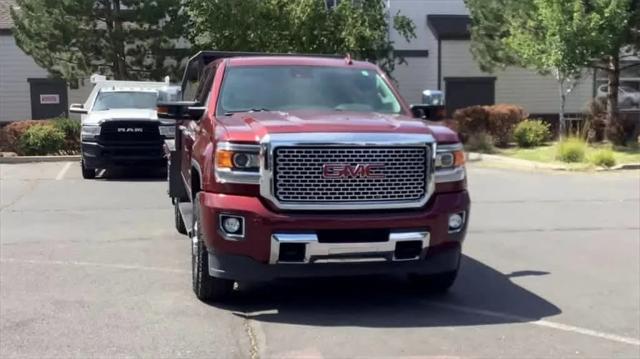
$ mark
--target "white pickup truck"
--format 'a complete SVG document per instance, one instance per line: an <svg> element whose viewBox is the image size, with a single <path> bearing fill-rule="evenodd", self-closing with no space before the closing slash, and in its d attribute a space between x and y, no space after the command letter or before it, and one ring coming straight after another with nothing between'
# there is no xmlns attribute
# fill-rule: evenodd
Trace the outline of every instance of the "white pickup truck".
<svg viewBox="0 0 640 359"><path fill-rule="evenodd" d="M69 112L81 114L82 128L81 132L82 174L85 179L95 178L97 169L106 169L118 166L145 165L162 165L167 163L163 156L163 140L175 137L175 122L170 120L159 120L156 113L156 105L159 90L170 87L168 77L162 82L123 81L107 80L104 76L92 75L91 81L95 86L84 104L71 104Z"/></svg>

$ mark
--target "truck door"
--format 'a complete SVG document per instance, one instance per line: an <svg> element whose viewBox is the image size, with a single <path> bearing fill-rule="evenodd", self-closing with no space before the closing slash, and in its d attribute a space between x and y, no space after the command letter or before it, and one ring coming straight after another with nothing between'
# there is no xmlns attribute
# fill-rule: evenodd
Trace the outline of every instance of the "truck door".
<svg viewBox="0 0 640 359"><path fill-rule="evenodd" d="M193 146L196 140L196 136L200 131L200 124L202 118L197 120L191 120L185 121L179 126L181 139L181 151L182 156L181 163L181 171L185 181L186 181L191 189L192 185L191 181L192 175L192 154ZM197 101L198 106L205 106L213 83L215 72L215 66L207 66L199 77L196 83L189 84L196 90L191 92L186 88L184 99Z"/></svg>

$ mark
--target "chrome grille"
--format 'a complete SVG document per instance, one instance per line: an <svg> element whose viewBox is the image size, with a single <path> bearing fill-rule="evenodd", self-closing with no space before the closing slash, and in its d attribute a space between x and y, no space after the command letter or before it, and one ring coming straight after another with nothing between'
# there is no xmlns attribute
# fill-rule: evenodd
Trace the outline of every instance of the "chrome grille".
<svg viewBox="0 0 640 359"><path fill-rule="evenodd" d="M418 202L426 197L430 152L429 147L384 147L380 146L364 147L332 147L277 147L274 152L274 195L280 202L312 203L361 202ZM377 168L371 172L372 176L351 175L340 178L324 178L323 173L323 165L350 165L353 169L359 165L376 164Z"/></svg>

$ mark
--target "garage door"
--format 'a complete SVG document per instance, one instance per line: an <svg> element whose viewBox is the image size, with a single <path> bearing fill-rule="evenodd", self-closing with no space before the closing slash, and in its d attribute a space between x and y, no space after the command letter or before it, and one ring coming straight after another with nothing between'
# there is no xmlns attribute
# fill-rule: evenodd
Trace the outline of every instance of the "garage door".
<svg viewBox="0 0 640 359"><path fill-rule="evenodd" d="M445 98L448 114L452 115L454 111L458 109L476 105L491 105L495 104L495 77L478 77L456 78L450 77L444 78L445 84Z"/></svg>

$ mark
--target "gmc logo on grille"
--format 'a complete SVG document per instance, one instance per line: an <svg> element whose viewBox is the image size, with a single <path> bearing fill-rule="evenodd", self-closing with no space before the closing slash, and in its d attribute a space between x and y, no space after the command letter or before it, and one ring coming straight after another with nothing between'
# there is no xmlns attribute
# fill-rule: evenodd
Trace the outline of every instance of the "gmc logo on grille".
<svg viewBox="0 0 640 359"><path fill-rule="evenodd" d="M117 128L117 132L120 133L139 133L143 132L143 128Z"/></svg>
<svg viewBox="0 0 640 359"><path fill-rule="evenodd" d="M345 164L323 164L323 177L329 179L354 178L358 177L376 179L384 178L384 174L380 171L385 168L384 164L359 164L355 165Z"/></svg>

